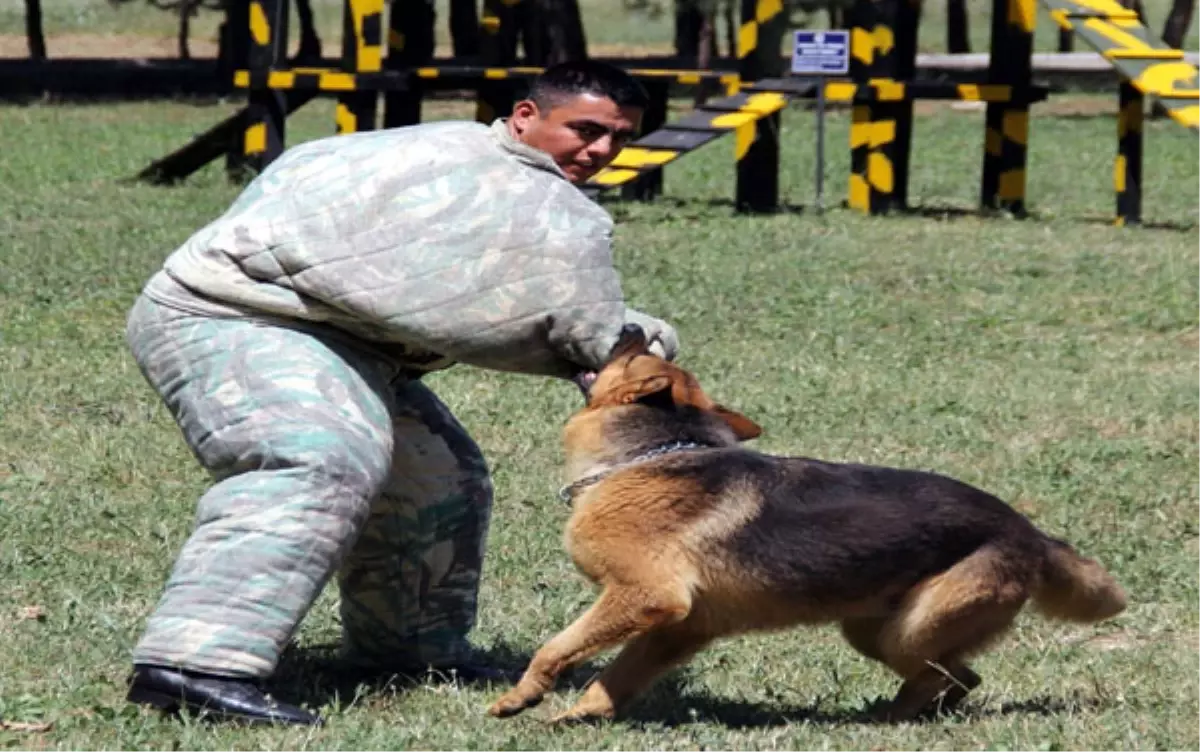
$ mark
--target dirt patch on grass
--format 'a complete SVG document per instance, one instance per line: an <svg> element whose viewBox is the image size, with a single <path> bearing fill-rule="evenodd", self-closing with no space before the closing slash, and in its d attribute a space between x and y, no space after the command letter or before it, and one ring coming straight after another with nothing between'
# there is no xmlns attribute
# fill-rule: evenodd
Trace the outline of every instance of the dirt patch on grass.
<svg viewBox="0 0 1200 752"><path fill-rule="evenodd" d="M154 36L130 34L62 33L50 35L47 40L48 55L51 59L91 58L114 59L166 58L178 58L178 43L174 35ZM670 55L673 51L671 45L618 44L593 44L589 46L590 54L599 57L633 57ZM0 58L27 58L28 46L24 35L0 34ZM215 40L194 35L189 42L190 54L196 58L215 58L218 48ZM322 40L324 49L329 53L339 51L341 44L340 38L330 37ZM449 57L452 51L449 43L439 43L435 53L439 57ZM296 39L290 43L295 48Z"/></svg>
<svg viewBox="0 0 1200 752"><path fill-rule="evenodd" d="M1109 115L1115 116L1117 109L1117 97L1099 94L1063 94L1053 95L1048 99L1031 107L1031 114L1035 117L1095 117ZM914 102L914 115L978 115L981 119L986 110L986 102L927 100Z"/></svg>
<svg viewBox="0 0 1200 752"><path fill-rule="evenodd" d="M1200 349L1200 330L1192 330L1178 335L1178 340L1182 346L1190 350L1196 350Z"/></svg>
<svg viewBox="0 0 1200 752"><path fill-rule="evenodd" d="M51 59L92 58L113 59L178 58L178 45L174 36L153 37L144 35L120 34L64 33L51 35L47 40L47 54ZM0 35L0 58L24 58L28 56L28 48L24 35ZM198 58L214 58L217 53L217 44L213 41L193 37L189 44L191 55Z"/></svg>
<svg viewBox="0 0 1200 752"><path fill-rule="evenodd" d="M1080 643L1090 648L1102 651L1111 651L1126 650L1157 643L1196 645L1200 636L1194 632L1170 633L1151 635L1126 630L1099 635L1079 640Z"/></svg>
<svg viewBox="0 0 1200 752"><path fill-rule="evenodd" d="M1116 116L1118 100L1115 92L1111 95L1053 95L1046 101L1033 105L1032 109L1033 115L1065 117L1092 117L1109 115Z"/></svg>

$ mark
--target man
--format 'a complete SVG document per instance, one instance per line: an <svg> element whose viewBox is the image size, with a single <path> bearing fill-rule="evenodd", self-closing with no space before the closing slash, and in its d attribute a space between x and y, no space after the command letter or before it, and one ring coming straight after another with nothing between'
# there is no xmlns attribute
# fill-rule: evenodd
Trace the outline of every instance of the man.
<svg viewBox="0 0 1200 752"><path fill-rule="evenodd" d="M475 443L419 376L453 364L571 379L599 368L625 322L636 322L657 339L660 355L675 357L677 336L669 325L626 307L610 253L611 217L575 187L609 163L637 130L646 101L638 83L617 69L586 61L556 66L537 78L510 118L492 123L446 122L327 138L290 149L253 181L225 214L193 235L149 282L129 315L127 337L138 366L172 413L193 453L217 481L198 503L196 522L135 651L129 700L167 709L183 706L243 720L313 724L321 718L263 694L259 682L273 673L280 653L331 576L337 574L346 663L395 670L432 668L477 674L466 635L472 629L492 491L486 464Z"/></svg>

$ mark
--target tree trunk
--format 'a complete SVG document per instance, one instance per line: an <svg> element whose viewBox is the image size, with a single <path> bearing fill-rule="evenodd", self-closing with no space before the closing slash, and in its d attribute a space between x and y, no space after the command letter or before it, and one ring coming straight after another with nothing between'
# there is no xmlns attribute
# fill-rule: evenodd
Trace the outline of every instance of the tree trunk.
<svg viewBox="0 0 1200 752"><path fill-rule="evenodd" d="M190 60L189 40L190 32L190 18L194 11L193 3L199 0L180 0L178 7L179 13L179 22L177 43L179 56L181 60Z"/></svg>
<svg viewBox="0 0 1200 752"><path fill-rule="evenodd" d="M676 54L684 64L694 64L698 58L701 29L705 20L704 16L695 0L676 0L674 35L674 43Z"/></svg>
<svg viewBox="0 0 1200 752"><path fill-rule="evenodd" d="M294 62L316 62L321 59L322 51L322 44L315 27L314 17L310 0L295 0L299 29L299 45ZM396 6L401 5L397 1Z"/></svg>
<svg viewBox="0 0 1200 752"><path fill-rule="evenodd" d="M1165 23L1162 37L1165 43L1177 49L1182 48L1185 35L1190 26L1196 6L1195 0L1174 0Z"/></svg>
<svg viewBox="0 0 1200 752"><path fill-rule="evenodd" d="M1146 20L1145 9L1142 0L1119 0L1119 4L1126 8L1131 9L1135 11L1141 23L1145 26Z"/></svg>
<svg viewBox="0 0 1200 752"><path fill-rule="evenodd" d="M479 21L477 5L475 0L450 0L449 13L449 27L451 36L454 58L469 58L477 56L480 52Z"/></svg>
<svg viewBox="0 0 1200 752"><path fill-rule="evenodd" d="M526 0L525 5L531 5L530 23L524 25L525 35L523 45L528 62L533 65L548 67L562 62L587 59L586 39L577 0Z"/></svg>
<svg viewBox="0 0 1200 752"><path fill-rule="evenodd" d="M729 57L736 59L737 55L737 41L739 26L737 22L735 13L737 9L733 0L724 0L724 2L720 2L721 10L725 24L727 49Z"/></svg>
<svg viewBox="0 0 1200 752"><path fill-rule="evenodd" d="M826 10L829 21L829 28L834 29L840 29L844 28L846 13L844 5L841 0L827 0L826 5ZM954 0L949 0L952 4Z"/></svg>
<svg viewBox="0 0 1200 752"><path fill-rule="evenodd" d="M707 69L711 68L716 46L715 22L716 10L711 6L704 9L698 34L698 47L696 59L696 67L700 69ZM693 98L694 106L701 107L708 99L710 91L706 81L696 85Z"/></svg>
<svg viewBox="0 0 1200 752"><path fill-rule="evenodd" d="M947 13L947 51L952 54L962 54L970 52L970 44L968 18L966 0L948 0Z"/></svg>
<svg viewBox="0 0 1200 752"><path fill-rule="evenodd" d="M42 16L41 0L25 0L26 15L26 32L30 58L34 60L46 60L47 54Z"/></svg>
<svg viewBox="0 0 1200 752"><path fill-rule="evenodd" d="M698 35L698 47L696 59L696 67L702 69L707 69L711 66L715 37L713 33L713 20L711 16L705 15L702 20Z"/></svg>

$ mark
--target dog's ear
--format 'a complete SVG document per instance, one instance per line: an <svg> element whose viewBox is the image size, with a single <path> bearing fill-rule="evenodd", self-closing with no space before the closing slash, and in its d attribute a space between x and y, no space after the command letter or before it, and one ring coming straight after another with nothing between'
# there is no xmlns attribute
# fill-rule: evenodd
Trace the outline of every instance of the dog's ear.
<svg viewBox="0 0 1200 752"><path fill-rule="evenodd" d="M733 431L739 441L745 441L756 438L762 434L762 428L749 418L735 411L729 409L719 404L715 404L710 410L723 420Z"/></svg>
<svg viewBox="0 0 1200 752"><path fill-rule="evenodd" d="M628 385L622 389L619 401L624 404L639 403L655 406L673 406L672 393L673 383L669 376L663 375L657 375L645 378L638 382Z"/></svg>

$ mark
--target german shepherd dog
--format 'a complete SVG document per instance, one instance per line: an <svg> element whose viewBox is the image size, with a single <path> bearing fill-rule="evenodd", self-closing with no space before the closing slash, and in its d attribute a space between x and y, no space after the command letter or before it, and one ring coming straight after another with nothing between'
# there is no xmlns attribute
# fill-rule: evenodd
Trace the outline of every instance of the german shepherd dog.
<svg viewBox="0 0 1200 752"><path fill-rule="evenodd" d="M539 703L563 670L609 648L625 645L574 706L553 721L612 717L668 670L684 663L718 637L836 621L852 648L898 673L903 682L893 700L872 715L879 721L906 721L952 706L981 682L965 661L1001 637L1028 599L1047 617L1079 622L1101 621L1125 610L1125 592L1099 564L1037 529L1029 520L992 495L951 478L925 472L767 455L738 445L762 433L752 420L711 400L691 374L649 352L641 329L627 326L607 364L584 389L587 403L564 427L568 495L574 507L564 538L576 567L603 590L592 607L538 651L517 684L490 707L490 714L506 718Z"/></svg>

